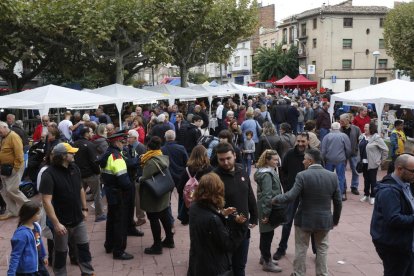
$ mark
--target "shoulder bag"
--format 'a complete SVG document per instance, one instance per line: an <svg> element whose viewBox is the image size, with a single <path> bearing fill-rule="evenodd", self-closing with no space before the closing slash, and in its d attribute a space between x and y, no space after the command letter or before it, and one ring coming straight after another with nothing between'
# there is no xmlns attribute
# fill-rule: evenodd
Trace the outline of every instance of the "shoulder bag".
<svg viewBox="0 0 414 276"><path fill-rule="evenodd" d="M155 197L160 197L169 192L173 190L175 186L175 184L170 173L169 169L167 168L163 170L160 167L154 160L153 162L155 163L159 170L159 172L143 182L143 186L147 188Z"/></svg>
<svg viewBox="0 0 414 276"><path fill-rule="evenodd" d="M282 204L278 203L279 204L272 204L272 207L271 212L269 216L269 221L268 223L272 226L278 226L284 224L286 224L288 221L287 217L288 219L287 213L288 209L286 204ZM284 193L282 185L280 185L280 188L282 192L282 194Z"/></svg>

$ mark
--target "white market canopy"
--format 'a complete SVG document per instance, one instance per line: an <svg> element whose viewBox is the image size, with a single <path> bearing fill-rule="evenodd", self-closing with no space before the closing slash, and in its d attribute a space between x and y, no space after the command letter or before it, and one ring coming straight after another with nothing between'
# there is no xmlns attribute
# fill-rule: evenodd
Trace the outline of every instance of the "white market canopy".
<svg viewBox="0 0 414 276"><path fill-rule="evenodd" d="M341 101L349 105L367 103L374 103L379 117L381 116L384 104L387 104L414 105L414 82L405 81L396 79L394 80L375 85L374 85L350 91L331 95L331 103L329 111L332 118L334 110L333 109L336 101Z"/></svg>
<svg viewBox="0 0 414 276"><path fill-rule="evenodd" d="M252 95L256 95L262 93L267 93L267 89L257 88L255 87L245 86L233 83L229 83L225 84L218 87L224 87L228 89L236 89L244 93L242 94Z"/></svg>
<svg viewBox="0 0 414 276"><path fill-rule="evenodd" d="M174 86L166 84L160 84L162 85L158 85L150 87L145 87L145 90L148 90L163 94L170 100L170 104L172 104L176 99L179 100L191 100L196 98L207 97L209 96L209 92L205 91L194 90L191 88L184 88L176 86Z"/></svg>
<svg viewBox="0 0 414 276"><path fill-rule="evenodd" d="M122 111L122 104L125 102L132 102L135 104L148 104L156 102L158 100L163 100L168 99L168 95L154 92L153 91L145 90L123 85L119 84L113 84L103 87L99 88L89 91L91 93L102 95L115 98L114 101L117 107L118 111Z"/></svg>
<svg viewBox="0 0 414 276"><path fill-rule="evenodd" d="M221 86L219 86L215 87L203 84L201 85L196 85L191 87L191 89L202 91L205 91L210 93L210 96L216 96L218 97L229 96L240 92L238 91L240 90L228 88Z"/></svg>
<svg viewBox="0 0 414 276"><path fill-rule="evenodd" d="M114 98L90 93L53 85L47 85L45 86L25 91L4 96L1 97L1 102L11 100L20 100L22 104L16 105L3 106L3 103L0 104L5 108L10 107L10 108L27 109L38 109L41 115L47 115L50 108L86 109L95 109L100 105L114 103Z"/></svg>

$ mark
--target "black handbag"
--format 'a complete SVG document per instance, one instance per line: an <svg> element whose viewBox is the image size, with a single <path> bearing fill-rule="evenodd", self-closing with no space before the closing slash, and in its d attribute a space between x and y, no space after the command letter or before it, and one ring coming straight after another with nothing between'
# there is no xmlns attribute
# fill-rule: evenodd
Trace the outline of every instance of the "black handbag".
<svg viewBox="0 0 414 276"><path fill-rule="evenodd" d="M363 172L364 164L362 161L359 161L356 166L356 170L358 173L362 173Z"/></svg>
<svg viewBox="0 0 414 276"><path fill-rule="evenodd" d="M287 223L287 215L286 210L287 212L287 206L283 204L275 204L277 205L272 205L271 214L270 212L269 219L269 224L272 226L278 226Z"/></svg>
<svg viewBox="0 0 414 276"><path fill-rule="evenodd" d="M1 175L4 176L11 176L13 171L13 166L9 164L2 164L0 168L1 172Z"/></svg>
<svg viewBox="0 0 414 276"><path fill-rule="evenodd" d="M175 184L168 168L161 170L161 169L157 163L155 161L155 163L158 168L160 172L157 174L146 180L144 180L143 185L146 188L156 197L160 197L169 192L173 190L175 186Z"/></svg>

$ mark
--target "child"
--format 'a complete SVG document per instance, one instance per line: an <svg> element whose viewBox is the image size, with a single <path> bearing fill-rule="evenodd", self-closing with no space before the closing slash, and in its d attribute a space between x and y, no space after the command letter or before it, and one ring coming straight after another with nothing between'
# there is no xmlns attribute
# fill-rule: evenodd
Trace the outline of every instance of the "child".
<svg viewBox="0 0 414 276"><path fill-rule="evenodd" d="M24 203L20 210L18 227L15 232L11 240L12 248L10 259L9 269L7 273L8 276L48 276L49 274L45 267L47 264L46 254L41 237L41 226L35 221L39 221L41 207L39 203L32 201Z"/></svg>
<svg viewBox="0 0 414 276"><path fill-rule="evenodd" d="M255 145L254 141L252 140L253 134L253 132L249 130L250 131L246 131L246 139L243 144L242 152L243 156L243 166L247 174L250 176L252 162L254 161Z"/></svg>

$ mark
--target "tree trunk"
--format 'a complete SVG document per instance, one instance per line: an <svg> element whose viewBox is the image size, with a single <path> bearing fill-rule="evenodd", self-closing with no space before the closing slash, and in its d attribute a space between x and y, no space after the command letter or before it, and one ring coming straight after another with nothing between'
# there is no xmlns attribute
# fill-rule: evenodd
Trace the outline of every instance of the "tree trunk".
<svg viewBox="0 0 414 276"><path fill-rule="evenodd" d="M124 83L124 74L123 57L120 55L119 42L116 42L115 49L116 70L116 83L119 84L123 85Z"/></svg>
<svg viewBox="0 0 414 276"><path fill-rule="evenodd" d="M17 76L13 75L11 78L7 79L4 80L6 80L8 84L9 92L5 94L12 94L17 92L21 92L26 82L21 79L20 80Z"/></svg>
<svg viewBox="0 0 414 276"><path fill-rule="evenodd" d="M186 65L181 65L180 68L181 87L188 87L188 69Z"/></svg>

